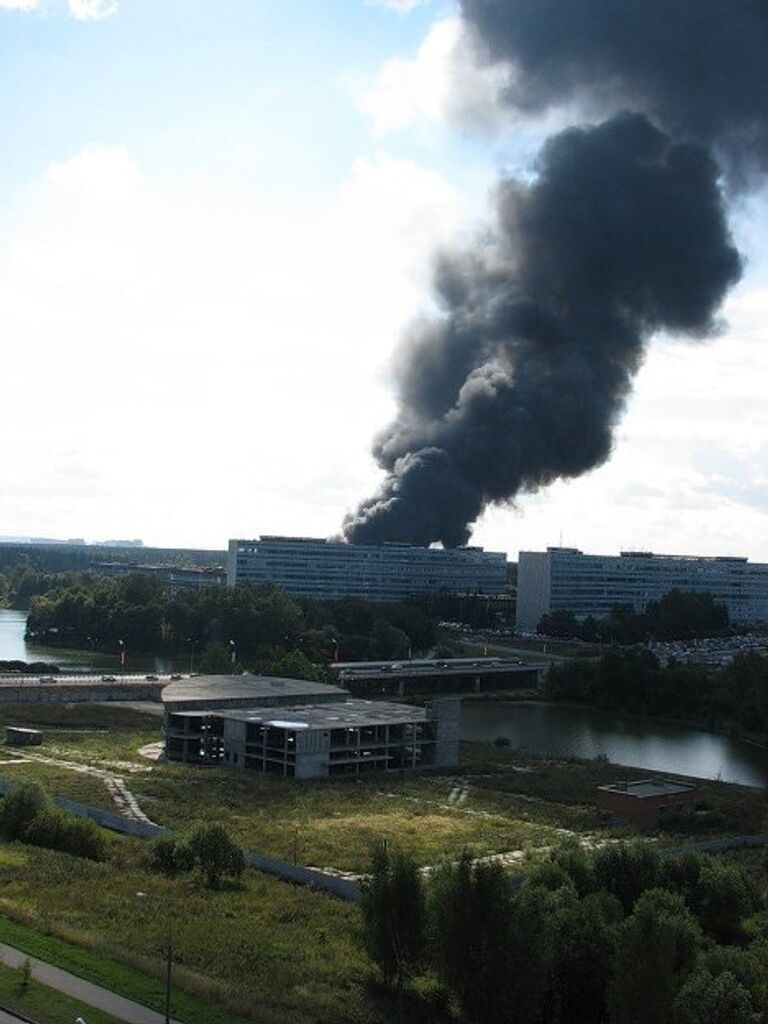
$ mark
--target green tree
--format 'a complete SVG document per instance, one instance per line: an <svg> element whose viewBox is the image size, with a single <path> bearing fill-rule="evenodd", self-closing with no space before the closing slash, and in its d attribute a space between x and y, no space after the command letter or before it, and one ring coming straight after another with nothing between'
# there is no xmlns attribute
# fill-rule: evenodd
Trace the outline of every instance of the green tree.
<svg viewBox="0 0 768 1024"><path fill-rule="evenodd" d="M550 859L564 870L571 879L578 895L583 896L592 891L595 885L593 861L576 838L572 838L562 843L551 852Z"/></svg>
<svg viewBox="0 0 768 1024"><path fill-rule="evenodd" d="M710 856L689 851L678 857L665 859L661 868L661 879L664 885L682 895L688 907L697 918L705 933L721 943L737 942L743 936L742 921L753 908L754 902L750 884L741 866Z"/></svg>
<svg viewBox="0 0 768 1024"><path fill-rule="evenodd" d="M218 823L202 823L192 831L188 843L207 886L211 888L218 888L225 876L238 878L243 874L245 867L245 855L243 849L232 837L224 826Z"/></svg>
<svg viewBox="0 0 768 1024"><path fill-rule="evenodd" d="M607 1000L610 1024L670 1024L676 992L693 967L702 936L698 924L688 911L681 896L658 889L649 889L639 898L632 913L618 929L614 976L608 987Z"/></svg>
<svg viewBox="0 0 768 1024"><path fill-rule="evenodd" d="M406 633L383 618L379 618L374 623L371 638L371 657L381 659L403 659L407 657L411 644L409 637Z"/></svg>
<svg viewBox="0 0 768 1024"><path fill-rule="evenodd" d="M552 1019L563 1024L590 1024L606 1019L606 991L612 972L617 940L617 927L622 919L621 904L607 892L589 894L582 900L573 899L564 901L555 909L551 919L552 941Z"/></svg>
<svg viewBox="0 0 768 1024"><path fill-rule="evenodd" d="M715 976L704 970L697 970L689 976L680 989L675 1000L672 1017L673 1024L738 1024L761 1024L762 1015L754 1010L749 992L728 970Z"/></svg>
<svg viewBox="0 0 768 1024"><path fill-rule="evenodd" d="M659 877L659 860L657 852L646 843L610 843L596 852L593 863L595 886L612 894L619 900L625 913L629 913L642 893L656 885Z"/></svg>
<svg viewBox="0 0 768 1024"><path fill-rule="evenodd" d="M511 948L512 904L507 878L498 864L474 864L466 851L457 864L444 864L435 873L430 891L430 909L435 967L444 984L454 993L465 1013L480 1024L506 1024L509 1018L511 1001L510 974L512 967Z"/></svg>
<svg viewBox="0 0 768 1024"><path fill-rule="evenodd" d="M385 844L378 844L372 854L371 875L363 890L361 905L365 946L371 958L380 968L384 982L388 985L396 978L399 990L425 954L426 912L424 887L417 867L412 859L400 851L391 857Z"/></svg>
<svg viewBox="0 0 768 1024"><path fill-rule="evenodd" d="M505 996L502 1005L517 1024L536 1024L547 1017L546 1011L551 999L552 953L552 923L554 910L565 901L573 900L572 891L565 887L554 892L537 885L525 884L512 900L508 937L506 943L506 960L501 960L500 967L506 967Z"/></svg>
<svg viewBox="0 0 768 1024"><path fill-rule="evenodd" d="M264 663L263 668L264 674L278 677L316 681L323 681L325 677L324 669L320 666L312 663L302 651L292 651L277 659Z"/></svg>
<svg viewBox="0 0 768 1024"><path fill-rule="evenodd" d="M699 920L704 931L719 943L730 943L739 940L743 933L742 923L744 918L753 908L753 901L748 881L741 866L710 857L703 857L698 883L691 900L691 908Z"/></svg>
<svg viewBox="0 0 768 1024"><path fill-rule="evenodd" d="M207 644L198 661L198 669L202 674L221 675L232 675L236 669L231 660L231 651L228 645L221 642L212 642Z"/></svg>

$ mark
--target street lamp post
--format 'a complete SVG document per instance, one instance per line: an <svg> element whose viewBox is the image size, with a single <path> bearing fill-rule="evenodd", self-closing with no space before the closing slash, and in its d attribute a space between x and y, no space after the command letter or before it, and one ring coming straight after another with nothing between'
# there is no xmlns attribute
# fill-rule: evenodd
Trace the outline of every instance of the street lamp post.
<svg viewBox="0 0 768 1024"><path fill-rule="evenodd" d="M89 671L93 672L94 667L95 653L95 638L88 636L87 641L90 646L91 650L89 664Z"/></svg>
<svg viewBox="0 0 768 1024"><path fill-rule="evenodd" d="M165 1011L164 1016L165 1024L171 1024L170 1010L171 998L172 964L173 966L173 941L172 922L169 916L167 920L166 952L165 991ZM135 893L137 898L146 900L151 898L149 893L139 891Z"/></svg>

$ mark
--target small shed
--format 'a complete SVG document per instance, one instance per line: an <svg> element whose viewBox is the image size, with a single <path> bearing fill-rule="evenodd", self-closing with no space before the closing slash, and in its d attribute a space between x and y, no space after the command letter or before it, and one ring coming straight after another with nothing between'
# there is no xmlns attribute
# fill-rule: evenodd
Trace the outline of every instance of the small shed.
<svg viewBox="0 0 768 1024"><path fill-rule="evenodd" d="M694 784L656 777L630 782L621 782L597 787L597 807L602 820L608 822L625 822L642 829L654 829L667 820L691 814L697 789Z"/></svg>
<svg viewBox="0 0 768 1024"><path fill-rule="evenodd" d="M38 730L21 727L14 727L8 726L6 730L6 745L13 746L25 746L40 745L42 742L42 732Z"/></svg>

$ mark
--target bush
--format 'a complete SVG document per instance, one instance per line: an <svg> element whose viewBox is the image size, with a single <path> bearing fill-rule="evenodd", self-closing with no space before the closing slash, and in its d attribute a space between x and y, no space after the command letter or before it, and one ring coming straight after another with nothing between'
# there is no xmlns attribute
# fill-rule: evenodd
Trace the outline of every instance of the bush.
<svg viewBox="0 0 768 1024"><path fill-rule="evenodd" d="M90 819L76 817L72 814L55 808L44 788L39 783L25 783L11 790L4 798L0 807L0 833L7 838L95 860L103 859L107 842L102 832Z"/></svg>
<svg viewBox="0 0 768 1024"><path fill-rule="evenodd" d="M33 968L29 957L26 957L22 963L18 968L18 979L17 990L19 995L22 996L26 994L31 984L33 973Z"/></svg>
<svg viewBox="0 0 768 1024"><path fill-rule="evenodd" d="M106 841L100 829L89 819L79 818L64 811L49 807L32 820L21 835L22 841L35 845L95 860L103 859L106 846Z"/></svg>
<svg viewBox="0 0 768 1024"><path fill-rule="evenodd" d="M22 784L14 788L4 797L0 806L0 832L5 837L12 840L20 838L37 816L52 809L52 805L49 797L44 788L38 783L31 782Z"/></svg>
<svg viewBox="0 0 768 1024"><path fill-rule="evenodd" d="M192 870L195 864L195 855L187 841L170 835L161 835L152 842L150 857L150 865L151 869L171 876Z"/></svg>
<svg viewBox="0 0 768 1024"><path fill-rule="evenodd" d="M188 846L203 876L206 886L217 889L224 876L239 878L245 869L245 855L243 849L232 837L225 827L217 823L204 823L197 826L189 837Z"/></svg>

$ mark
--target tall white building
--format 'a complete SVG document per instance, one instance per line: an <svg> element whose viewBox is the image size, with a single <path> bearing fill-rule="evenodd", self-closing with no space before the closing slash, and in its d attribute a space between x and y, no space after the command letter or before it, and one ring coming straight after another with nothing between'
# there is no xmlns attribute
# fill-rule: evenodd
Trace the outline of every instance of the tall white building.
<svg viewBox="0 0 768 1024"><path fill-rule="evenodd" d="M518 565L516 627L521 630L535 630L543 615L560 610L570 611L578 618L607 616L616 604L631 604L637 613L644 611L649 601L659 599L672 589L711 593L715 599L726 605L732 621L740 623L768 623L768 565L751 563L744 557L707 557L660 555L644 552L623 552L618 556L587 555L574 548L549 547L546 552L520 552Z"/></svg>
<svg viewBox="0 0 768 1024"><path fill-rule="evenodd" d="M321 599L333 599L352 596L375 602L395 601L418 595L467 594L499 595L505 593L507 578L507 556L501 552L487 552L477 546L442 550L397 543L377 545L350 544L326 539L264 536L253 540L229 540L227 582L229 586L244 583L260 584L270 581L291 595Z"/></svg>

